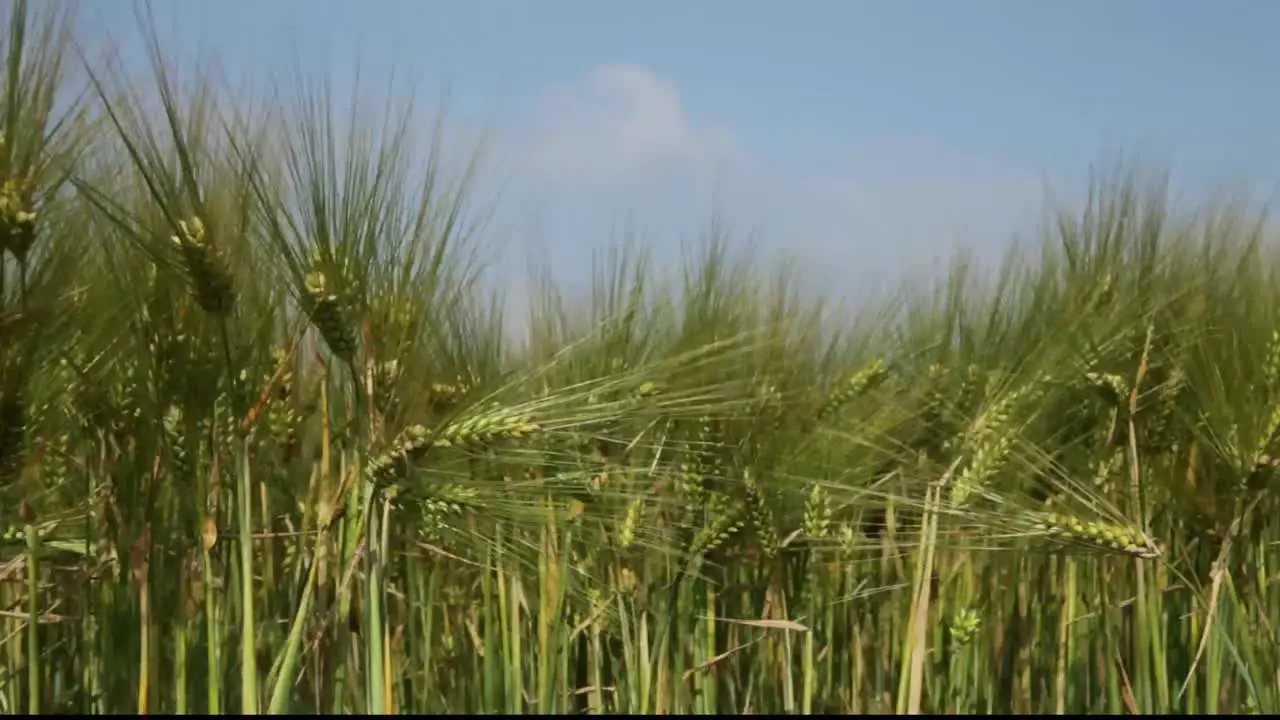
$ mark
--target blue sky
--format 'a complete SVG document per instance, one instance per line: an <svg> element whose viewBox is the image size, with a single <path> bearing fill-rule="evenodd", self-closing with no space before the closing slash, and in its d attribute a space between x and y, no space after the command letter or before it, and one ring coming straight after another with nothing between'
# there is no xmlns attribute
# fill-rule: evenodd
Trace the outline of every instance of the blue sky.
<svg viewBox="0 0 1280 720"><path fill-rule="evenodd" d="M716 209L742 237L754 228L760 247L794 252L820 282L839 288L939 268L959 245L996 258L1012 232L1030 228L1048 179L1064 191L1082 191L1088 165L1136 150L1193 194L1223 186L1270 198L1280 163L1280 92L1270 78L1280 63L1280 4L1254 0L1080 0L1058 3L1005 0L798 0L788 3L751 0L575 0L218 0L157 2L156 13L167 47L187 59L198 51L217 56L231 74L261 80L296 63L309 72L328 74L340 92L351 87L356 60L373 89L394 71L419 79L419 105L430 114L446 82L455 138L490 138L482 193L502 193L489 232L506 246L503 265L522 273L525 254L546 258L565 279L586 276L592 250L606 246L625 222L639 231L660 262L677 259L681 242L701 232ZM88 2L87 36L111 37L129 51L139 47L129 0Z"/></svg>

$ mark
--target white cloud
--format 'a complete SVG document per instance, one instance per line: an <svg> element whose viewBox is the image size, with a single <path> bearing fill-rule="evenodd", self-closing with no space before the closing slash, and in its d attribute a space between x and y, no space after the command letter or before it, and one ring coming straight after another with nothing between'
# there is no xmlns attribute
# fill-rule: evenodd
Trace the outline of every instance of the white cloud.
<svg viewBox="0 0 1280 720"><path fill-rule="evenodd" d="M591 184L628 182L670 173L701 174L735 154L735 148L726 130L714 124L696 123L690 118L675 84L644 67L636 65L599 65L581 83L547 92L536 109L532 135L523 154L525 167L550 180Z"/></svg>
<svg viewBox="0 0 1280 720"><path fill-rule="evenodd" d="M993 261L1004 251L1012 232L1032 216L1041 194L1040 178L1033 172L923 138L853 136L837 147L807 148L812 155L769 158L772 148L742 148L726 126L690 115L677 84L640 65L600 65L576 83L545 92L508 149L522 180L521 201L537 206L545 241L533 255L549 260L565 276L588 273L587 258L623 221L634 220L661 265L676 260L679 242L702 229L713 211L718 211L740 233L758 228L757 245L766 254L780 249L797 256L814 291L859 295L872 285L895 284L905 273L937 275L961 246L969 246L981 260Z"/></svg>

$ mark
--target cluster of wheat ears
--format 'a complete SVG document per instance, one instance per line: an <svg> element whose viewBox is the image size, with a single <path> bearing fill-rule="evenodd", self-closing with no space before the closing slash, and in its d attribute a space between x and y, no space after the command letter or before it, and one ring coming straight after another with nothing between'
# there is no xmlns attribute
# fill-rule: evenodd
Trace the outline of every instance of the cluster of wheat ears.
<svg viewBox="0 0 1280 720"><path fill-rule="evenodd" d="M1244 207L1172 208L1155 179L1130 172L1098 178L1083 208L1053 213L1034 263L1012 255L996 274L974 275L962 264L932 290L915 287L877 306L837 313L797 290L796 276L763 270L714 231L674 276L653 273L642 252L618 251L599 266L590 297L573 302L548 281L537 285L517 340L474 250L484 235L466 201L472 172L445 173L439 131L419 145L413 108L387 104L372 118L340 109L324 85L299 82L257 104L209 79L181 82L144 21L152 65L142 80L82 49L63 4L9 2L0 112L0 520L0 704L3 712L660 713L1272 712L1280 709L1275 475L1280 407L1280 270L1265 222Z"/></svg>

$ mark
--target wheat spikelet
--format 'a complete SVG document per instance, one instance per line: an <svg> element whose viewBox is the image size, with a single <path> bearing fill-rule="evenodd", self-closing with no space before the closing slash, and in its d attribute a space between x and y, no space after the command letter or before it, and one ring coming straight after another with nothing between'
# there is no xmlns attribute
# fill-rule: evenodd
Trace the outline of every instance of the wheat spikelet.
<svg viewBox="0 0 1280 720"><path fill-rule="evenodd" d="M887 378L888 372L881 360L877 358L865 367L846 379L830 392L817 411L816 416L818 420L824 420L829 418L854 399L863 393L877 386Z"/></svg>
<svg viewBox="0 0 1280 720"><path fill-rule="evenodd" d="M970 462L959 473L952 488L951 503L953 507L961 507L965 505L972 494L980 490L1002 467L1013 445L1013 433L1003 433L990 437L974 449Z"/></svg>
<svg viewBox="0 0 1280 720"><path fill-rule="evenodd" d="M629 548L634 543L637 529L643 517L644 501L643 497L636 497L629 504L622 523L618 531L619 546L623 549Z"/></svg>
<svg viewBox="0 0 1280 720"><path fill-rule="evenodd" d="M395 355L405 342L410 342L419 327L418 314L412 302L402 297L386 295L379 295L372 298L370 311L379 340L380 352L389 355Z"/></svg>
<svg viewBox="0 0 1280 720"><path fill-rule="evenodd" d="M1267 455L1280 429L1280 330L1275 330L1272 334L1262 366L1263 384L1261 395L1266 398L1271 405L1268 416L1259 432L1254 451L1254 466L1266 464L1258 459Z"/></svg>
<svg viewBox="0 0 1280 720"><path fill-rule="evenodd" d="M846 559L850 557L857 551L859 544L857 531L853 525L848 523L841 523L837 534L838 546L841 557Z"/></svg>
<svg viewBox="0 0 1280 720"><path fill-rule="evenodd" d="M25 263L28 254L34 244L37 216L29 199L30 189L29 184L10 179L0 189L0 252L8 251L21 263Z"/></svg>
<svg viewBox="0 0 1280 720"><path fill-rule="evenodd" d="M1150 442L1163 449L1169 449L1176 441L1173 432L1179 398L1185 387L1187 379L1185 373L1176 367L1171 369L1158 387L1155 405L1151 417L1146 424L1146 435ZM1268 441L1279 426L1274 423L1280 420L1280 415L1273 415L1271 428L1266 434Z"/></svg>
<svg viewBox="0 0 1280 720"><path fill-rule="evenodd" d="M301 419L292 401L295 391L296 377L292 367L285 369L278 380L273 398L267 404L263 422L267 436L276 446L288 449L296 447L298 440L298 430ZM286 360L289 351L278 348L272 352L273 367L281 367ZM270 383L272 379L272 372L264 375L265 382Z"/></svg>
<svg viewBox="0 0 1280 720"><path fill-rule="evenodd" d="M525 438L541 429L528 414L497 406L489 411L447 426L432 438L432 444L437 447L455 447L487 445L504 440Z"/></svg>
<svg viewBox="0 0 1280 720"><path fill-rule="evenodd" d="M720 428L714 419L705 416L698 421L693 444L687 449L693 460L681 464L682 477L682 488L688 500L695 504L690 510L696 509L705 499L708 479L724 477L726 468L724 458L717 450L722 447Z"/></svg>
<svg viewBox="0 0 1280 720"><path fill-rule="evenodd" d="M1034 525L1035 529L1057 540L1068 541L1094 549L1125 554L1145 559L1152 559L1159 556L1161 551L1156 543L1142 531L1095 521L1086 521L1064 513L1038 513Z"/></svg>
<svg viewBox="0 0 1280 720"><path fill-rule="evenodd" d="M958 402L963 406L973 401L978 393L983 388L983 383L986 378L982 368L976 364L970 364L965 369L960 380L960 384L956 394Z"/></svg>
<svg viewBox="0 0 1280 720"><path fill-rule="evenodd" d="M916 449L931 457L946 451L949 444L952 440L950 409L953 405L947 394L944 381L950 373L946 367L937 363L931 363L926 369L924 376L925 391L923 395L920 413L923 430L915 445Z"/></svg>
<svg viewBox="0 0 1280 720"><path fill-rule="evenodd" d="M458 375L455 382L451 383L434 382L430 384L427 390L429 404L435 412L442 414L450 412L460 404L471 390L471 386L462 375Z"/></svg>
<svg viewBox="0 0 1280 720"><path fill-rule="evenodd" d="M661 383L653 381L646 381L637 386L632 395L632 400L644 400L656 397L665 390L665 386Z"/></svg>
<svg viewBox="0 0 1280 720"><path fill-rule="evenodd" d="M1094 471L1091 479L1092 485L1105 495L1115 491L1113 479L1122 466L1125 460L1126 452L1122 449L1118 448L1109 455L1093 464Z"/></svg>
<svg viewBox="0 0 1280 720"><path fill-rule="evenodd" d="M969 644L976 635L981 625L981 619L975 609L966 607L959 610L953 615L948 629L952 640L957 646L962 647Z"/></svg>
<svg viewBox="0 0 1280 720"><path fill-rule="evenodd" d="M977 419L963 440L963 444L970 453L969 461L957 475L951 490L951 503L953 507L963 507L973 493L978 492L1000 471L1014 445L1017 434L1010 421L1014 411L1020 403L1035 399L1043 386L1043 382L1035 381L1003 395Z"/></svg>
<svg viewBox="0 0 1280 720"><path fill-rule="evenodd" d="M821 485L814 483L807 497L804 520L805 532L810 538L823 538L829 533L832 517L832 512L829 495Z"/></svg>
<svg viewBox="0 0 1280 720"><path fill-rule="evenodd" d="M707 501L706 510L708 520L691 539L689 550L690 554L696 555L712 551L719 547L727 540L741 530L744 524L741 518L741 512L739 508L731 506L725 496L715 494Z"/></svg>
<svg viewBox="0 0 1280 720"><path fill-rule="evenodd" d="M675 475L677 491L684 506L685 513L690 514L698 510L705 499L704 495L703 478L696 461L691 461L686 458L679 463L676 469Z"/></svg>
<svg viewBox="0 0 1280 720"><path fill-rule="evenodd" d="M306 276L304 287L308 315L333 354L348 363L354 358L357 347L357 342L351 304L341 291L333 277L322 268L320 260L316 257L311 270Z"/></svg>
<svg viewBox="0 0 1280 720"><path fill-rule="evenodd" d="M423 538L429 541L437 540L444 529L448 527L448 518L461 515L466 505L474 501L478 495L475 489L453 484L446 484L432 489L430 495L422 499L419 505L421 517L420 533Z"/></svg>
<svg viewBox="0 0 1280 720"><path fill-rule="evenodd" d="M230 311L234 302L234 284L226 261L219 250L208 238L204 224L197 216L188 221L179 221L178 233L170 238L179 249L198 304L205 312L216 315L224 314Z"/></svg>
<svg viewBox="0 0 1280 720"><path fill-rule="evenodd" d="M396 388L401 372L400 363L394 359L374 363L370 370L373 377L373 403L377 410L384 415L392 414L399 404Z"/></svg>
<svg viewBox="0 0 1280 720"><path fill-rule="evenodd" d="M432 432L421 425L413 425L403 431L390 450L370 461L368 471L376 485L385 486L405 477L413 465L420 460L433 448L481 447L491 445L503 440L525 438L541 429L528 415L499 407Z"/></svg>
<svg viewBox="0 0 1280 720"><path fill-rule="evenodd" d="M173 474L180 478L188 478L188 473L192 468L191 460L188 456L184 430L183 413L180 407L170 406L163 417L161 427L170 447Z"/></svg>
<svg viewBox="0 0 1280 720"><path fill-rule="evenodd" d="M1086 379L1098 394L1111 405L1119 406L1130 395L1129 381L1120 374L1090 371L1085 374Z"/></svg>
<svg viewBox="0 0 1280 720"><path fill-rule="evenodd" d="M752 522L766 558L772 558L776 553L780 543L775 524L775 518L752 474L747 471L743 478L747 506Z"/></svg>
<svg viewBox="0 0 1280 720"><path fill-rule="evenodd" d="M422 458L431 447L431 432L421 425L414 425L405 429L392 445L391 449L370 461L368 467L369 475L378 486L387 485L407 476L413 464Z"/></svg>

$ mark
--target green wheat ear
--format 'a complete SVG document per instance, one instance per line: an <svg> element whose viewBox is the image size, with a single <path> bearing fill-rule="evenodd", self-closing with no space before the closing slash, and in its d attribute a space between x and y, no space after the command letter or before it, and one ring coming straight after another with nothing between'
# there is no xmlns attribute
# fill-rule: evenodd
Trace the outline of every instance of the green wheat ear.
<svg viewBox="0 0 1280 720"><path fill-rule="evenodd" d="M180 251L197 303L204 311L214 315L221 315L230 312L235 300L233 280L225 258L208 237L204 223L196 216L189 221L179 221L179 232L171 238Z"/></svg>
<svg viewBox="0 0 1280 720"><path fill-rule="evenodd" d="M847 378L828 393L826 398L817 411L816 416L818 420L829 419L850 402L862 394L872 389L888 378L888 371L882 360L877 358L862 369Z"/></svg>
<svg viewBox="0 0 1280 720"><path fill-rule="evenodd" d="M427 402L436 413L444 414L456 408L472 390L471 384L466 381L462 375L458 375L455 382L450 383L436 382L430 384L427 389Z"/></svg>
<svg viewBox="0 0 1280 720"><path fill-rule="evenodd" d="M287 367L281 375L274 395L268 403L263 421L266 436L279 447L286 448L296 447L298 440L298 427L301 420L293 402L296 382L296 376L292 367ZM288 350L278 348L272 351L272 366L279 367L288 358ZM275 371L271 371L263 375L263 383L270 383Z"/></svg>
<svg viewBox="0 0 1280 720"><path fill-rule="evenodd" d="M1039 398L1046 384L1044 380L1036 380L1002 396L977 418L969 430L960 439L963 449L969 453L968 463L961 470L952 486L950 501L953 507L959 508L964 506L974 494L980 494L1005 465L1018 437L1018 433L1012 419L1020 404L1030 403Z"/></svg>
<svg viewBox="0 0 1280 720"><path fill-rule="evenodd" d="M775 516L754 478L750 473L745 473L742 479L746 495L746 503L752 522L766 558L771 558L775 556L780 546L780 540L777 533Z"/></svg>
<svg viewBox="0 0 1280 720"><path fill-rule="evenodd" d="M355 325L353 304L341 284L346 279L337 277L332 271L325 268L321 258L317 256L313 260L311 271L305 276L304 291L308 315L331 351L340 359L349 362L354 358L358 346Z"/></svg>
<svg viewBox="0 0 1280 720"><path fill-rule="evenodd" d="M28 255L35 242L37 215L29 198L30 192L30 184L10 179L0 189L0 253L9 252L21 263L25 263Z"/></svg>
<svg viewBox="0 0 1280 720"><path fill-rule="evenodd" d="M833 515L829 495L821 484L813 483L807 498L804 518L805 532L810 538L825 538L830 530Z"/></svg>
<svg viewBox="0 0 1280 720"><path fill-rule="evenodd" d="M1156 542L1140 530L1111 524L1084 520L1064 513L1038 513L1036 517L1035 529L1054 539L1069 542L1100 551L1131 555L1143 559L1153 559L1161 556L1161 549Z"/></svg>
<svg viewBox="0 0 1280 720"><path fill-rule="evenodd" d="M420 425L413 425L404 430L388 451L371 460L368 467L369 475L377 486L386 486L406 477L414 465L422 460L432 448L458 448L463 447L484 448L502 441L525 438L541 431L541 427L534 423L528 414L497 407L446 426L434 432Z"/></svg>
<svg viewBox="0 0 1280 720"><path fill-rule="evenodd" d="M696 555L711 551L719 547L743 528L742 511L740 507L732 505L725 496L719 494L710 496L705 507L707 518L705 523L695 534L691 540L689 550L690 555Z"/></svg>
<svg viewBox="0 0 1280 720"><path fill-rule="evenodd" d="M653 381L646 381L641 384L634 390L632 395L634 399L639 400L649 399L656 397L664 392L665 386L661 383Z"/></svg>
<svg viewBox="0 0 1280 720"><path fill-rule="evenodd" d="M1266 465L1262 459L1269 454L1277 436L1280 432L1280 330L1273 331L1262 366L1263 384L1260 395L1267 400L1270 405L1264 427L1260 430L1254 450L1254 466Z"/></svg>
<svg viewBox="0 0 1280 720"><path fill-rule="evenodd" d="M373 376L373 402L378 411L385 415L389 415L400 405L396 385L401 375L401 367L399 361L391 359L375 363L371 369Z"/></svg>
<svg viewBox="0 0 1280 720"><path fill-rule="evenodd" d="M644 497L636 497L629 503L623 521L618 530L618 543L620 548L627 549L635 542L636 532L639 527L643 517L644 507Z"/></svg>
<svg viewBox="0 0 1280 720"><path fill-rule="evenodd" d="M959 646L963 647L971 642L977 634L981 626L981 618L977 611L969 607L965 607L955 613L951 620L949 632L953 641Z"/></svg>
<svg viewBox="0 0 1280 720"><path fill-rule="evenodd" d="M539 426L533 422L531 415L498 406L488 411L449 425L442 429L432 440L432 444L439 447L484 446L504 440L525 438L542 430Z"/></svg>
<svg viewBox="0 0 1280 720"><path fill-rule="evenodd" d="M441 537L441 532L449 526L450 518L461 516L468 505L474 502L479 495L476 489L453 484L446 484L435 488L420 502L421 519L420 534L425 540L434 541Z"/></svg>

